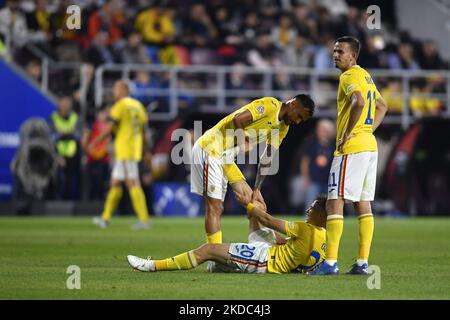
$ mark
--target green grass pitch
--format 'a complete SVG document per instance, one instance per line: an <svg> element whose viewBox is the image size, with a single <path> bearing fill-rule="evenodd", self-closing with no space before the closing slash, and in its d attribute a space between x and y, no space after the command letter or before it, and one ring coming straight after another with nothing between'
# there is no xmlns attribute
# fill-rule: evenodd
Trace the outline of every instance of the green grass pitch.
<svg viewBox="0 0 450 320"><path fill-rule="evenodd" d="M0 218L0 299L165 299L169 300L186 299L277 299L450 299L450 218L390 219L377 218L370 262L381 267L381 289L368 290L366 277L342 275L334 277L317 277L295 274L283 275L261 274L211 274L206 272L206 264L189 271L146 273L132 271L126 263L126 254L144 256L151 255L156 258L169 257L198 246L204 241L203 218L153 218L153 229L135 231L130 228L136 219L116 217L108 229L102 230L91 224L90 218ZM358 237L357 220L353 218L346 218L340 252L340 270L345 273L355 257ZM225 242L246 242L247 221L245 217L225 217L221 218ZM67 268L71 265L78 265L81 271L81 289L70 290L66 288Z"/></svg>

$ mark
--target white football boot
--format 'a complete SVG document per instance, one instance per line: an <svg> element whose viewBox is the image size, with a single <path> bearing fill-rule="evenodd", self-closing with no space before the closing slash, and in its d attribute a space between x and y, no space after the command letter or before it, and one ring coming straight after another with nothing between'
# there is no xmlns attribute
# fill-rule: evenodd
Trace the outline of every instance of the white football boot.
<svg viewBox="0 0 450 320"><path fill-rule="evenodd" d="M156 270L154 261L149 256L147 259L143 259L139 257L131 255L128 255L127 258L129 264L133 269L144 272L155 272Z"/></svg>
<svg viewBox="0 0 450 320"><path fill-rule="evenodd" d="M109 224L108 221L104 220L100 217L93 217L93 221L92 219L93 224L97 225L98 226L103 229L107 228Z"/></svg>

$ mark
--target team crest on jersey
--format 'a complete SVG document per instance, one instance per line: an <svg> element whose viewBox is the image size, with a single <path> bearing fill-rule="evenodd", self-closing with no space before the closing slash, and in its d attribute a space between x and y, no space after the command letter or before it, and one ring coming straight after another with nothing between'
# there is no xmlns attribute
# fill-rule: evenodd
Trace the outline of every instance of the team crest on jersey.
<svg viewBox="0 0 450 320"><path fill-rule="evenodd" d="M256 109L258 114L263 114L264 112L264 106L258 106Z"/></svg>
<svg viewBox="0 0 450 320"><path fill-rule="evenodd" d="M213 192L215 191L215 186L213 185L210 186L210 191Z"/></svg>

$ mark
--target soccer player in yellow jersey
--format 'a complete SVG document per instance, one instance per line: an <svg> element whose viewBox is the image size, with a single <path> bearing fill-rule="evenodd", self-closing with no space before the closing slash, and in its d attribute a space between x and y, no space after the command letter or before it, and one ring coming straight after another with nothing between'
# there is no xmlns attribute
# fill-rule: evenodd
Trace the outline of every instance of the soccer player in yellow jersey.
<svg viewBox="0 0 450 320"><path fill-rule="evenodd" d="M192 150L193 162L191 166L191 192L204 196L205 208L205 226L207 243L222 243L222 234L220 224L220 219L228 183L230 183L234 193L248 197L248 201L262 198L260 191L262 183L270 167L273 156L289 130L289 126L308 120L314 113L314 103L308 95L300 94L283 103L272 97L266 97L255 100L231 113L202 135L195 143ZM250 151L254 146L262 142L267 142L267 147L260 158L254 190L249 187L243 175L234 161L235 156L241 151L245 153Z"/></svg>
<svg viewBox="0 0 450 320"><path fill-rule="evenodd" d="M134 210L138 217L139 221L134 227L137 229L144 229L149 227L149 216L145 196L140 183L139 177L138 162L142 160L142 155L146 144L146 130L148 122L148 117L144 106L137 100L129 97L129 86L124 80L119 80L114 83L113 92L115 103L111 109L109 117L109 122L104 131L100 134L89 144L88 148L95 148L95 145L107 137L114 131L115 133L114 145L115 155L115 161L111 177L111 183L104 207L102 217L94 217L94 223L103 228L107 227L111 217L117 207L122 195L122 185L123 181L127 186Z"/></svg>
<svg viewBox="0 0 450 320"><path fill-rule="evenodd" d="M344 200L352 201L356 212L359 218L359 249L358 258L348 273L364 275L368 274L368 261L374 228L374 223L370 201L373 201L375 193L377 162L377 143L373 133L381 123L387 111L387 105L380 94L369 73L357 64L357 60L360 49L360 44L358 40L352 37L340 37L335 43L333 56L336 67L341 70L337 99L338 114L337 119L337 131L336 148L330 172L328 186L327 215L327 239L326 260L308 274L327 275L334 275L340 272L337 264L339 243L343 230L343 214Z"/></svg>
<svg viewBox="0 0 450 320"><path fill-rule="evenodd" d="M275 218L263 210L264 204L257 200L253 204L238 195L238 200L247 207L249 218L249 228L248 243L210 244L205 244L194 250L189 251L170 258L160 260L144 259L131 255L127 257L129 265L136 270L147 272L191 269L209 260L220 264L221 268L215 268L220 272L270 273L283 274L293 272L306 272L313 269L324 259L326 234L325 228L326 220L325 197L318 197L307 211L307 222L302 221L292 222ZM209 267L207 271L212 271Z"/></svg>

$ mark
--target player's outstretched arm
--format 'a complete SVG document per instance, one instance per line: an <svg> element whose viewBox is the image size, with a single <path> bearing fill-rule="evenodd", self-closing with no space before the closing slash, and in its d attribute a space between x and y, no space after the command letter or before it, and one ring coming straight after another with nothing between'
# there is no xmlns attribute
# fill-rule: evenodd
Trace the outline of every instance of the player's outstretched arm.
<svg viewBox="0 0 450 320"><path fill-rule="evenodd" d="M386 113L387 113L388 107L385 101L381 95L380 94L376 100L376 107L374 120L373 127L373 132L375 132L375 131L382 122L384 118Z"/></svg>
<svg viewBox="0 0 450 320"><path fill-rule="evenodd" d="M247 212L249 216L257 219L259 223L267 227L283 234L286 234L286 230L285 226L286 222L285 220L275 218L269 214L258 207L254 206L251 202L247 206Z"/></svg>

